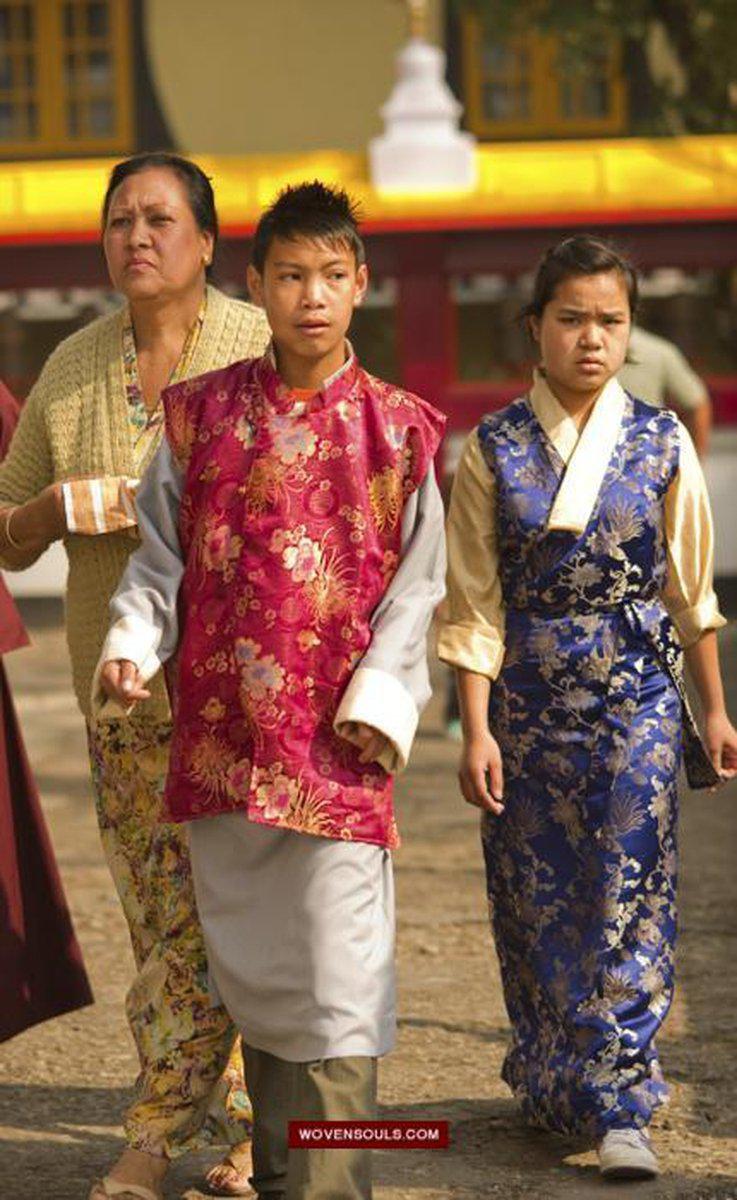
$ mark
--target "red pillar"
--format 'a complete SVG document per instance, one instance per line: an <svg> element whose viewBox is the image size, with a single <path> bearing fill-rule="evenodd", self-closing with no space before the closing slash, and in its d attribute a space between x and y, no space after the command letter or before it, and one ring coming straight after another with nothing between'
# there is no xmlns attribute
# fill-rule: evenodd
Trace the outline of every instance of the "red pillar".
<svg viewBox="0 0 737 1200"><path fill-rule="evenodd" d="M450 293L450 281L445 270L445 237L441 234L407 233L398 237L396 245L398 352L401 385L441 408L445 408L447 386L456 376L455 322Z"/></svg>

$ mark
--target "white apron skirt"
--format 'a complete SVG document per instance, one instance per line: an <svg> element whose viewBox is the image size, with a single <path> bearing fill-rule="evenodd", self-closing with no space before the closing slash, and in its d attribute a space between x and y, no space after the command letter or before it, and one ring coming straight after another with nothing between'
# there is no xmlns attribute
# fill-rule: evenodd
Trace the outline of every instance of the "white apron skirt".
<svg viewBox="0 0 737 1200"><path fill-rule="evenodd" d="M242 814L235 813L200 819L189 824L192 865L198 910L207 950L212 985L248 1044L283 1059L298 1062L358 1055L381 1056L394 1046L396 1022L394 959L394 891L390 852L378 846L327 839L249 822Z"/></svg>

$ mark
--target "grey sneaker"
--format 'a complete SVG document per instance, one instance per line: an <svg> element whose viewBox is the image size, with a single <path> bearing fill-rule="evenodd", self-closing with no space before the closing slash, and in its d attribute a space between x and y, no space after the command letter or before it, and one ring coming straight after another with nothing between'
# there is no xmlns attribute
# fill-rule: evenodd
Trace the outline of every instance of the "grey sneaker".
<svg viewBox="0 0 737 1200"><path fill-rule="evenodd" d="M659 1173L658 1162L651 1145L649 1134L644 1130L629 1128L610 1130L599 1143L597 1149L601 1174L606 1178L619 1179L644 1179L656 1177Z"/></svg>

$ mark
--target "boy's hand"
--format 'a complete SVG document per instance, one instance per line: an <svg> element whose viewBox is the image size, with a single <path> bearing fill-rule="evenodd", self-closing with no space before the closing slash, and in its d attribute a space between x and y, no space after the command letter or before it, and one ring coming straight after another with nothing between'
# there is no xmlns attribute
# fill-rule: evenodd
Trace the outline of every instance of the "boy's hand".
<svg viewBox="0 0 737 1200"><path fill-rule="evenodd" d="M106 662L100 674L100 684L107 695L126 707L136 702L150 697L150 691L145 688L138 667L131 660L119 659Z"/></svg>
<svg viewBox="0 0 737 1200"><path fill-rule="evenodd" d="M360 748L359 762L366 764L376 760L389 743L389 739L373 727L360 722L352 722L350 726L350 742Z"/></svg>
<svg viewBox="0 0 737 1200"><path fill-rule="evenodd" d="M501 754L498 744L489 731L464 741L459 770L459 782L464 799L470 804L499 815L504 812L503 797L503 771Z"/></svg>

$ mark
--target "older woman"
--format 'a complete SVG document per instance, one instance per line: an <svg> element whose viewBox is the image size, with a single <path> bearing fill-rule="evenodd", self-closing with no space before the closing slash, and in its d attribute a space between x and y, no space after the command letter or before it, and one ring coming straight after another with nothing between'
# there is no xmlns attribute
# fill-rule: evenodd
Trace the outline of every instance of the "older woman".
<svg viewBox="0 0 737 1200"><path fill-rule="evenodd" d="M93 785L103 846L128 922L138 971L125 1005L141 1063L134 1102L125 1117L127 1148L108 1176L94 1186L91 1199L157 1200L170 1157L209 1142L242 1143L248 1108L242 1080L230 1059L236 1033L226 1014L209 996L204 948L195 909L187 847L181 828L159 822L170 735L170 711L163 679L154 680L150 698L127 723L91 723L90 683L108 623L108 602L137 539L131 497L163 434L160 393L166 385L263 352L269 333L261 311L217 292L205 280L217 239L217 220L210 183L196 165L171 154L149 154L126 160L114 168L103 204L104 249L112 283L128 304L69 337L52 354L27 401L9 453L0 470L0 555L3 566L22 570L52 542L62 537L68 554L67 629L76 694L87 721ZM250 1191L236 1151L210 1174L219 1191L240 1194Z"/></svg>

